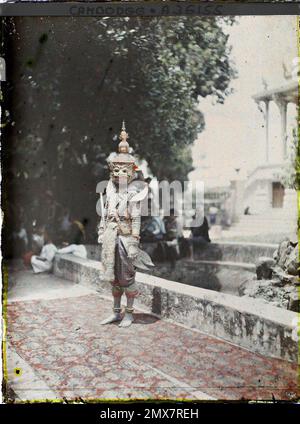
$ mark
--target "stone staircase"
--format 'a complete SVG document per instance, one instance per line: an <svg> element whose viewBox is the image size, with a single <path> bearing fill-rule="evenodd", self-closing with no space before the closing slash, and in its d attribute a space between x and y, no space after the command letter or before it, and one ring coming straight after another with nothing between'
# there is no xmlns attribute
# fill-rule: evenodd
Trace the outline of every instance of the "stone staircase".
<svg viewBox="0 0 300 424"><path fill-rule="evenodd" d="M274 252L277 248L277 244L269 243L242 242L230 241L217 241L209 244L204 248L194 252L194 259L205 261L219 261L231 263L253 264L261 256L265 256L272 257Z"/></svg>
<svg viewBox="0 0 300 424"><path fill-rule="evenodd" d="M292 237L296 237L297 231L297 217L291 212L280 209L271 209L270 211L264 214L242 215L239 221L235 223L227 230L223 230L221 238L230 239L252 237L258 236L260 241L264 235L267 235L266 240L279 241L286 236L290 238Z"/></svg>

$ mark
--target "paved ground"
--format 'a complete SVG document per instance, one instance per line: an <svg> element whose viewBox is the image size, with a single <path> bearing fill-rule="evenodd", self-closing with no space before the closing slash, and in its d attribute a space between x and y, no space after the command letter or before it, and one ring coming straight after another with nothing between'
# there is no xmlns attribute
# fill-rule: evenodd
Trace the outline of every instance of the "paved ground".
<svg viewBox="0 0 300 424"><path fill-rule="evenodd" d="M30 271L10 272L10 286L7 310L7 367L9 384L16 394L18 400L77 398L90 399L150 399L273 399L292 399L296 398L297 376L297 366L280 360L269 359L175 323L160 320L139 310L135 310L135 322L130 328L122 329L115 325L102 326L98 323L111 312L111 302L90 289L57 278L51 275L33 275Z"/></svg>

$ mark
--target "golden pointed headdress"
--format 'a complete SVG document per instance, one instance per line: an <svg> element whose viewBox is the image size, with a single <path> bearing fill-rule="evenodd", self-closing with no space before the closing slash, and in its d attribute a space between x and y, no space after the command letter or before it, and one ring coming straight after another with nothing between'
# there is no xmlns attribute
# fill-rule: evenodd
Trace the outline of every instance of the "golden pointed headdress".
<svg viewBox="0 0 300 424"><path fill-rule="evenodd" d="M118 146L118 154L110 161L114 164L115 163L123 163L130 164L130 163L134 164L135 160L135 158L131 155L129 153L130 146L127 140L129 137L128 133L126 131L125 125L125 121L123 121L122 126L121 132L119 137L121 141L120 142Z"/></svg>

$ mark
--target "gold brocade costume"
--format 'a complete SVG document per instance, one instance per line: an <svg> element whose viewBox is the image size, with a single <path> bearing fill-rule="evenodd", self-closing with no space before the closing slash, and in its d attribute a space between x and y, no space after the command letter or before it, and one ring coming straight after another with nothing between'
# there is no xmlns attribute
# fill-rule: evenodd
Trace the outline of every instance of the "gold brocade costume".
<svg viewBox="0 0 300 424"><path fill-rule="evenodd" d="M134 157L129 154L129 146L127 140L128 135L125 130L125 126L123 122L119 146L119 154L109 161L111 176L106 189L106 199L98 232L99 241L102 240L102 262L104 270L103 280L111 283L114 302L114 315L103 321L104 324L112 322L120 319L120 298L124 292L127 298L127 305L125 318L119 326L129 326L132 321L133 302L138 293L135 281L136 268L149 269L153 264L148 254L139 248L139 240L141 221L141 202L147 198L148 192L148 184L136 178Z"/></svg>

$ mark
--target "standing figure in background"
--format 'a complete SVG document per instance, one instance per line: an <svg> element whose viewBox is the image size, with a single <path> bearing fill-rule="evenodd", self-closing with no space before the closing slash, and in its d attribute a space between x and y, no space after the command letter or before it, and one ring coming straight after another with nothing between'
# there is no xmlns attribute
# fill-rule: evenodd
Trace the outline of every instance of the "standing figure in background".
<svg viewBox="0 0 300 424"><path fill-rule="evenodd" d="M136 173L135 158L129 154L129 145L127 141L128 135L125 129L125 123L123 123L117 155L108 158L110 173L110 179L106 188L106 199L98 232L98 242L102 244L102 262L104 270L103 280L110 283L112 287L113 302L113 314L100 323L106 324L121 320L119 327L129 327L133 321L133 309L134 299L139 295L135 280L136 268L149 269L153 264L148 254L139 248L141 219L141 203L148 195L148 185ZM121 313L121 297L124 292L128 301L123 319Z"/></svg>
<svg viewBox="0 0 300 424"><path fill-rule="evenodd" d="M166 232L165 238L166 248L166 252L167 260L170 262L171 270L175 269L176 260L180 259L179 258L179 245L178 241L180 229L179 223L176 216L175 217L175 212L173 208L170 211L170 216L166 216L164 219L164 223Z"/></svg>
<svg viewBox="0 0 300 424"><path fill-rule="evenodd" d="M190 244L190 258L193 259L194 251L195 251L204 247L209 243L211 242L209 235L209 226L207 218L204 215L203 220L203 221L200 226L199 224L198 224L200 220L201 223L201 218L197 213L193 216L193 220L190 227L191 233L189 240Z"/></svg>
<svg viewBox="0 0 300 424"><path fill-rule="evenodd" d="M217 219L219 210L216 206L213 206L209 207L209 222L211 226L217 224Z"/></svg>

